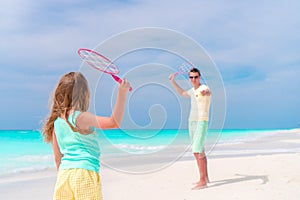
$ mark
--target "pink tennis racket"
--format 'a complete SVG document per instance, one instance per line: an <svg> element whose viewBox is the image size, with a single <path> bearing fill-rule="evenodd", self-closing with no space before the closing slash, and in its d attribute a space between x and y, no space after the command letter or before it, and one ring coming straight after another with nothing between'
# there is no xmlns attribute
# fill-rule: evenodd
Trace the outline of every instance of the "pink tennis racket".
<svg viewBox="0 0 300 200"><path fill-rule="evenodd" d="M118 67L112 62L107 58L99 53L92 50L87 49L83 48L80 48L78 51L78 55L82 58L81 59L92 67L98 70L111 75L116 82L121 83L122 83L122 79L115 75L119 73ZM130 86L129 91L132 91L132 89Z"/></svg>
<svg viewBox="0 0 300 200"><path fill-rule="evenodd" d="M178 68L177 72L175 74L174 72L174 77L180 74L185 74L189 72L193 67L194 69L194 65L193 64L189 62L184 62L186 63L182 63Z"/></svg>

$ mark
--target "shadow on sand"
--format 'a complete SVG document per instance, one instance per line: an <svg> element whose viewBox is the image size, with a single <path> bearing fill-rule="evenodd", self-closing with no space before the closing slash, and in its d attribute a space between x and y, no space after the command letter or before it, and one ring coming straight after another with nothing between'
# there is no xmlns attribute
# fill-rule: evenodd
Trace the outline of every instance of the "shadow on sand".
<svg viewBox="0 0 300 200"><path fill-rule="evenodd" d="M247 175L235 174L236 176L240 176L237 178L227 179L216 181L211 181L209 187L209 188L214 187L220 186L223 185L236 183L241 182L255 180L261 180L261 185L266 184L269 180L269 179L267 175L260 175L254 176L256 175Z"/></svg>

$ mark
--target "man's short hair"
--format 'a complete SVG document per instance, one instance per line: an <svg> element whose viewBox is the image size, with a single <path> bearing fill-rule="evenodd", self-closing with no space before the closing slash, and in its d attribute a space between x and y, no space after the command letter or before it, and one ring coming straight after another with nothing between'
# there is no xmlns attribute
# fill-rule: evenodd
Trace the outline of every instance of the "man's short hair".
<svg viewBox="0 0 300 200"><path fill-rule="evenodd" d="M199 74L200 77L201 75L201 74L199 70L200 69L194 68L193 68L189 71L191 72L195 72Z"/></svg>

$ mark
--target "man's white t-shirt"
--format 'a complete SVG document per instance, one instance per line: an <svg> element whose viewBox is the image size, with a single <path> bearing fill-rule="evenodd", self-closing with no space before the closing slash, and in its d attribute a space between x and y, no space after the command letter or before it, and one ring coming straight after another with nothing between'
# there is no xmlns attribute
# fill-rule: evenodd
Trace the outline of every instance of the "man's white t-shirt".
<svg viewBox="0 0 300 200"><path fill-rule="evenodd" d="M192 88L186 92L191 98L191 108L190 112L189 121L207 121L209 120L210 100L210 95L203 96L201 93L201 91L209 89L208 86L201 84L200 87L195 90L196 89Z"/></svg>

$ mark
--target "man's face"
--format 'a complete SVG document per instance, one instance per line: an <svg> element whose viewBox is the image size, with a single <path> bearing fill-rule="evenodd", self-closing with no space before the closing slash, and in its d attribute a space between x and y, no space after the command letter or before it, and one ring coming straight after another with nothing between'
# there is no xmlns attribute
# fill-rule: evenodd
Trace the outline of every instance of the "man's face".
<svg viewBox="0 0 300 200"><path fill-rule="evenodd" d="M189 75L189 79L192 85L194 86L198 86L200 83L200 77L198 73L196 72L190 72Z"/></svg>

